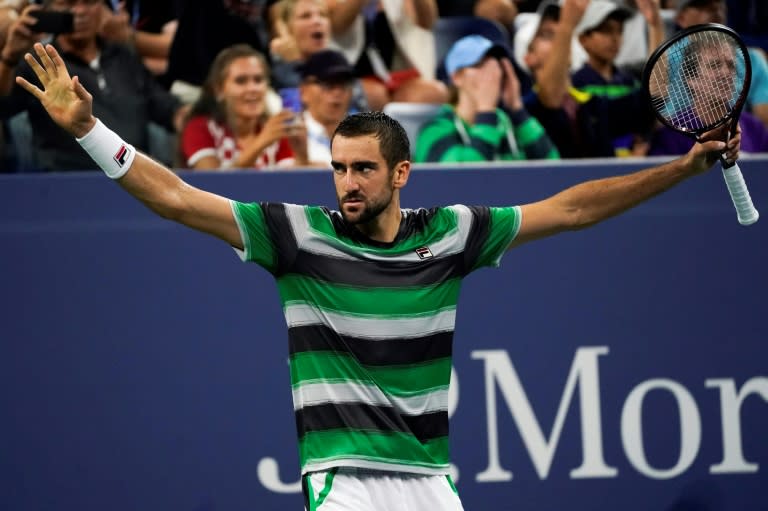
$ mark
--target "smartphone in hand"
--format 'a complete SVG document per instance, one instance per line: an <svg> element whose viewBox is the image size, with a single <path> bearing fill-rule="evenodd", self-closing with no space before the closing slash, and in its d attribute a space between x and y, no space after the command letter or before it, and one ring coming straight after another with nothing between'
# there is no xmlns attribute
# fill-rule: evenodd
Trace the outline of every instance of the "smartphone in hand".
<svg viewBox="0 0 768 511"><path fill-rule="evenodd" d="M36 23L30 26L30 30L40 33L61 34L74 32L74 20L72 12L41 10L37 10L29 13L29 15L37 19Z"/></svg>
<svg viewBox="0 0 768 511"><path fill-rule="evenodd" d="M282 88L277 91L282 101L283 109L288 110L294 113L294 122L301 115L302 107L299 89L296 87L291 87L287 88Z"/></svg>

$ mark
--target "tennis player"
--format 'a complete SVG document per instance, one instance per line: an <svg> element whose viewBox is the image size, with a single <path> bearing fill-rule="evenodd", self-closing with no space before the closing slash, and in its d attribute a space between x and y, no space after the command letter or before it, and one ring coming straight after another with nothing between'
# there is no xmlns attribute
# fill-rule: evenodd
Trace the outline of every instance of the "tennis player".
<svg viewBox="0 0 768 511"><path fill-rule="evenodd" d="M585 182L536 203L507 207L471 207L460 205L413 210L400 208L400 190L407 185L411 168L408 139L401 125L382 113L362 113L344 119L332 137L332 165L339 210L277 203L241 203L189 186L174 173L137 151L92 115L91 97L76 78L71 78L55 48L38 44L24 57L39 78L42 89L20 78L18 82L41 102L53 119L77 139L104 172L157 214L212 235L234 247L244 261L255 262L271 273L277 281L289 333L290 367L306 510L328 511L455 511L463 508L449 474L448 427L448 392L455 313L461 280L476 268L498 265L505 251L526 242L563 231L584 228L620 213L711 167L722 151L730 161L738 157L740 136L728 142L712 141L696 144L688 154L667 164L623 176Z"/></svg>

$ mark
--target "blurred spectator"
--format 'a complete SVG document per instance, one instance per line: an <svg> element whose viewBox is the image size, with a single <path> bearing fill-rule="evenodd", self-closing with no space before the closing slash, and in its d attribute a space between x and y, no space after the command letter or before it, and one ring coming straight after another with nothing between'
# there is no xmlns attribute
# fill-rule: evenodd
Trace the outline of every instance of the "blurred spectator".
<svg viewBox="0 0 768 511"><path fill-rule="evenodd" d="M177 28L179 15L183 0L155 0L151 2L136 0L127 0L121 1L111 0L111 8L105 3L105 15L100 35L105 39L115 42L120 42L133 46L142 58L145 66L156 76L164 74L167 70L169 53Z"/></svg>
<svg viewBox="0 0 768 511"><path fill-rule="evenodd" d="M268 51L268 26L266 18L266 7L269 0L186 0L181 11L176 32L170 49L167 72L163 79L165 84L170 87L171 91L185 102L193 102L200 93L200 89L215 57L222 50L235 44L247 44L266 55Z"/></svg>
<svg viewBox="0 0 768 511"><path fill-rule="evenodd" d="M271 12L274 19L272 24L273 36L270 42L270 50L273 60L272 85L275 89L298 86L302 78L297 66L301 64L313 54L328 47L331 35L331 25L326 0L281 0L275 4ZM350 106L350 113L368 110L368 104L360 81L355 79L352 83L352 102Z"/></svg>
<svg viewBox="0 0 768 511"><path fill-rule="evenodd" d="M307 131L308 159L312 162L330 168L331 155L330 148L330 139L337 126L348 114L352 97L352 87L355 80L353 69L342 54L333 50L326 49L314 53L299 67L302 77L300 88L301 98L304 108L303 116Z"/></svg>
<svg viewBox="0 0 768 511"><path fill-rule="evenodd" d="M285 110L272 115L267 107L266 97L269 81L269 68L264 55L248 45L240 44L222 50L213 62L199 98L192 108L182 133L180 146L183 166L195 169L227 169L262 168L293 165L304 166L308 164L306 130L303 123L294 113Z"/></svg>
<svg viewBox="0 0 768 511"><path fill-rule="evenodd" d="M133 51L123 45L106 42L98 37L103 15L102 0L49 0L45 5L52 11L69 11L74 15L73 32L56 35L52 43L61 54L68 68L92 94L94 114L110 125L128 142L145 152L149 152L148 122L153 121L171 131L178 126L183 115L179 102L158 84ZM30 66L21 61L22 57L41 36L33 30L36 20L29 14L42 6L32 5L26 8L10 28L0 59L0 118L7 118L26 110L29 116L38 169L51 171L95 169L93 161L74 139L58 127L50 118L37 100L12 81L15 72L33 83L39 83ZM14 69L16 62L21 64Z"/></svg>
<svg viewBox="0 0 768 511"><path fill-rule="evenodd" d="M561 6L555 3L544 3L537 17L530 18L529 23L536 23L531 27L523 27L523 34L531 34L531 40L515 37L515 45L521 45L524 63L532 72L535 84L534 90L523 99L529 112L539 120L563 157L606 157L615 155L612 141L617 137L647 130L652 126L653 114L643 93L638 91L617 98L600 96L574 88L571 81L569 66L573 34L589 4L589 0L564 0Z"/></svg>
<svg viewBox="0 0 768 511"><path fill-rule="evenodd" d="M747 102L747 109L762 121L764 125L768 126L768 60L764 51L756 47L748 47L749 54L752 65L752 80ZM725 24L727 20L727 7L724 0L680 0L676 21L681 30L697 24L708 23L714 23Z"/></svg>
<svg viewBox="0 0 768 511"><path fill-rule="evenodd" d="M667 24L671 25L674 11L662 9L661 0L610 0L618 5L628 8L631 14L623 23L622 43L614 61L616 66L640 79L646 61L649 56L668 36Z"/></svg>
<svg viewBox="0 0 768 511"><path fill-rule="evenodd" d="M26 4L26 0L0 0L0 52L5 43L9 29L15 20L18 19L21 10ZM12 169L16 166L14 160L15 156L12 151L7 134L7 130L6 121L0 122L0 172Z"/></svg>
<svg viewBox="0 0 768 511"><path fill-rule="evenodd" d="M406 102L441 103L447 101L448 95L446 86L435 78L436 63L434 35L429 31L438 16L435 0L331 0L329 4L333 31L333 47L340 50L355 68L357 76L361 78L369 105L372 110L380 110L389 101Z"/></svg>
<svg viewBox="0 0 768 511"><path fill-rule="evenodd" d="M633 14L629 9L607 0L591 0L581 20L575 29L579 42L588 55L588 60L572 77L573 86L578 89L599 96L610 98L616 98L641 93L641 82L631 73L617 67L615 60L622 45L624 24ZM613 143L616 156L643 156L647 151L647 133L633 133L614 138ZM654 35L651 39L660 43L663 35L664 27L660 17L658 0L640 0L641 6L645 8L645 16L649 19Z"/></svg>
<svg viewBox="0 0 768 511"><path fill-rule="evenodd" d="M490 19L500 24L510 31L512 30L514 19L518 12L517 4L516 0L437 0L438 17L443 17L460 16L464 17L471 16L475 16Z"/></svg>
<svg viewBox="0 0 768 511"><path fill-rule="evenodd" d="M471 35L458 40L451 48L445 57L445 66L456 91L455 105L445 105L433 119L424 125L417 140L414 162L466 162L552 158L558 158L558 153L539 122L528 114L524 108L520 94L520 86L512 66L507 48L479 35Z"/></svg>
<svg viewBox="0 0 768 511"><path fill-rule="evenodd" d="M9 30L12 24L18 17L21 11L27 4L26 0L0 0L0 49L1 51L4 44Z"/></svg>

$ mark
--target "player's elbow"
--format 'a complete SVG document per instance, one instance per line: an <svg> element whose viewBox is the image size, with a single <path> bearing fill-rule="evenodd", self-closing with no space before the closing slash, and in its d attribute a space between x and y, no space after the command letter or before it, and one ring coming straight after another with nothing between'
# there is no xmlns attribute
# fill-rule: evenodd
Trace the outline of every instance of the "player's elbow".
<svg viewBox="0 0 768 511"><path fill-rule="evenodd" d="M572 208L567 208L564 214L564 226L565 230L576 231L588 228L594 225L601 220L584 208L570 207Z"/></svg>
<svg viewBox="0 0 768 511"><path fill-rule="evenodd" d="M185 200L183 191L177 189L175 190L167 190L160 194L152 197L146 198L143 201L148 208L161 217L171 221L183 223L184 219L189 213L189 209Z"/></svg>

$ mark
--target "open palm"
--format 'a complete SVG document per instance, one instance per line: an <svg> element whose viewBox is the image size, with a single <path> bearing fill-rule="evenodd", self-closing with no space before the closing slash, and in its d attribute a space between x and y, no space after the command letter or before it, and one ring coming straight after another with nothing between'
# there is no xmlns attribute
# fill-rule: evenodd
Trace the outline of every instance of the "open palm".
<svg viewBox="0 0 768 511"><path fill-rule="evenodd" d="M24 56L25 60L31 67L42 85L42 89L20 77L16 78L17 83L37 98L54 121L61 127L77 137L81 137L87 133L95 123L92 113L92 96L85 89L79 81L78 77L71 78L64 62L55 48L51 45L44 46L37 42L33 47L33 51L38 58L29 53Z"/></svg>

